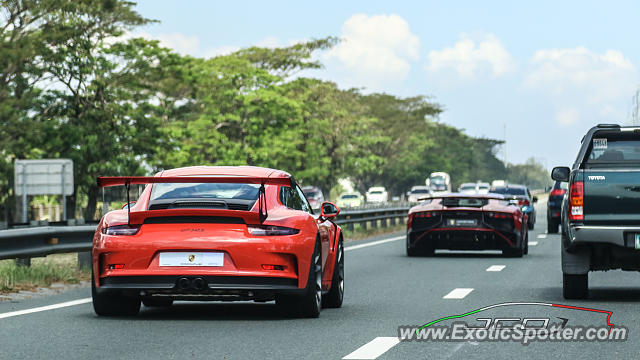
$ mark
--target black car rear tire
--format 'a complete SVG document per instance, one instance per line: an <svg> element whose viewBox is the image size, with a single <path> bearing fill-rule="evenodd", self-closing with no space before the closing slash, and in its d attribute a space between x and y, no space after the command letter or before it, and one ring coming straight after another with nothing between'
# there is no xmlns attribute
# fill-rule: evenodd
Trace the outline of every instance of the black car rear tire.
<svg viewBox="0 0 640 360"><path fill-rule="evenodd" d="M315 318L319 317L322 304L322 262L320 244L319 240L317 239L311 259L310 269L305 292L302 296L288 295L280 295L276 297L276 305L283 314L295 317Z"/></svg>
<svg viewBox="0 0 640 360"><path fill-rule="evenodd" d="M529 230L534 230L535 222L532 222L529 218L527 226Z"/></svg>
<svg viewBox="0 0 640 360"><path fill-rule="evenodd" d="M136 297L130 297L115 293L108 293L100 294L97 290L92 276L91 282L92 286L92 298L94 311L99 316L134 316L138 314L140 309L141 303L140 299Z"/></svg>
<svg viewBox="0 0 640 360"><path fill-rule="evenodd" d="M550 219L549 219L547 223L547 233L552 234L558 233L558 230L559 224L557 221Z"/></svg>
<svg viewBox="0 0 640 360"><path fill-rule="evenodd" d="M329 292L322 297L322 306L328 308L339 308L342 306L344 293L344 252L342 239L340 239L337 250L336 257L332 279L332 284Z"/></svg>
<svg viewBox="0 0 640 360"><path fill-rule="evenodd" d="M563 273L563 297L566 299L584 299L588 297L588 274L567 274Z"/></svg>

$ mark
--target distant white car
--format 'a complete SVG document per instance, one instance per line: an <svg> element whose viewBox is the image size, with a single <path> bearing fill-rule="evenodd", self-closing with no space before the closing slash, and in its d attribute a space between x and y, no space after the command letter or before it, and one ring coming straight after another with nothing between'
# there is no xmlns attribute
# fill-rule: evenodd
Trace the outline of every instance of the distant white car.
<svg viewBox="0 0 640 360"><path fill-rule="evenodd" d="M488 183L480 182L482 183L478 183L478 193L481 194L488 194L490 189L490 184Z"/></svg>
<svg viewBox="0 0 640 360"><path fill-rule="evenodd" d="M477 194L478 192L478 187L476 183L464 183L458 188L458 192L464 194Z"/></svg>
<svg viewBox="0 0 640 360"><path fill-rule="evenodd" d="M340 195L337 201L336 205L341 208L358 207L363 205L364 200L362 195L358 192L348 192Z"/></svg>
<svg viewBox="0 0 640 360"><path fill-rule="evenodd" d="M430 191L429 187L425 186L413 186L408 194L408 202L419 202L421 198L424 198L429 196L430 195Z"/></svg>
<svg viewBox="0 0 640 360"><path fill-rule="evenodd" d="M464 194L487 194L489 193L490 185L489 183L481 182L478 182L474 183L464 183L458 188L458 192Z"/></svg>
<svg viewBox="0 0 640 360"><path fill-rule="evenodd" d="M388 202L388 194L385 188L383 187L371 187L366 193L366 201L369 203L384 203Z"/></svg>

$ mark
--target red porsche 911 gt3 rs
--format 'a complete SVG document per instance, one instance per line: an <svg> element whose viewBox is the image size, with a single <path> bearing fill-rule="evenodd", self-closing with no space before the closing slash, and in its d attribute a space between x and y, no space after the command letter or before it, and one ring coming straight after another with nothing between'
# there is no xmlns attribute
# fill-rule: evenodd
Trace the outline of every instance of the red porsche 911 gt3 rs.
<svg viewBox="0 0 640 360"><path fill-rule="evenodd" d="M148 184L137 201L125 205L122 209L109 212L101 219L93 240L92 293L94 310L99 316L138 314L142 302L146 306L170 306L174 300L252 301L263 302L274 300L280 309L295 316L318 317L322 307L340 307L343 301L344 285L344 254L341 228L330 220L340 212L336 205L328 202L323 203L319 214L314 214L299 186L288 173L272 169L245 166L233 167L212 167L200 166L164 171L153 177L98 177L99 187L123 185L129 190L131 184Z"/></svg>
<svg viewBox="0 0 640 360"><path fill-rule="evenodd" d="M410 209L407 227L406 251L408 256L425 255L432 255L436 249L459 250L501 250L505 256L521 257L528 252L528 241L527 216L516 203L510 201L500 194L454 194L426 198L424 202Z"/></svg>

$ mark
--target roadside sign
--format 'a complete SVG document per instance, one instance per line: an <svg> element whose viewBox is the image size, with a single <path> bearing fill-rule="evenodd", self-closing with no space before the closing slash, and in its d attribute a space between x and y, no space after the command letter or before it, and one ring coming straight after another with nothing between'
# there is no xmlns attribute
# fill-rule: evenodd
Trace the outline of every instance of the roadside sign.
<svg viewBox="0 0 640 360"><path fill-rule="evenodd" d="M27 195L62 195L63 205L63 217L66 221L66 196L72 195L74 190L73 161L69 159L42 159L40 160L16 160L14 164L15 194L22 197L23 201L23 222L27 222Z"/></svg>

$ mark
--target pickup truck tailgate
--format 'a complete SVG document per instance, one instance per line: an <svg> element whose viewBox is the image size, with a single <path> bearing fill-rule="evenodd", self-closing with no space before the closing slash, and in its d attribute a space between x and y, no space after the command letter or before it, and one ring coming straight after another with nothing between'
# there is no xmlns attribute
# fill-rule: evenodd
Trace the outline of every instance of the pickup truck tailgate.
<svg viewBox="0 0 640 360"><path fill-rule="evenodd" d="M616 169L589 169L584 171L584 223L591 225L640 225L640 170L624 168Z"/></svg>

